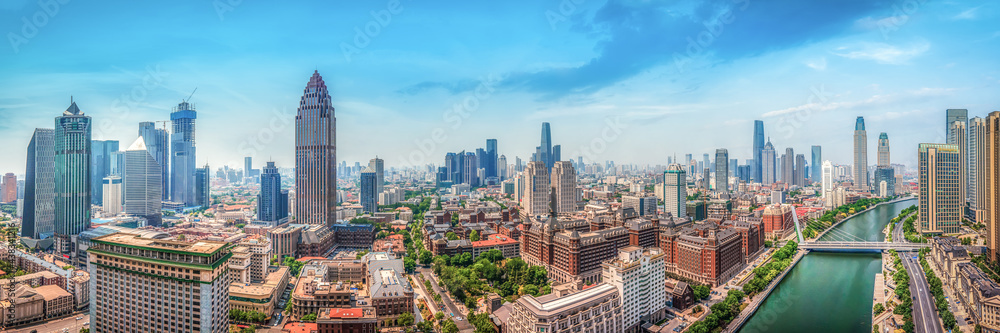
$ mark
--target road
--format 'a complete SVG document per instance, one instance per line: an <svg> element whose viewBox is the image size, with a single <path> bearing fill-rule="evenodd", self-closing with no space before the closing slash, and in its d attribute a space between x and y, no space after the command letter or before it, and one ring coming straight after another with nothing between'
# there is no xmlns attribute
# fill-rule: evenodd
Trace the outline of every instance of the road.
<svg viewBox="0 0 1000 333"><path fill-rule="evenodd" d="M39 333L58 332L63 332L64 329L68 329L68 333L78 333L80 329L85 327L83 323L89 323L90 319L89 315L82 313L78 313L66 318L59 319L33 325L12 330L6 331L4 332L17 333L30 333L33 329ZM82 320L76 320L77 317L82 317Z"/></svg>
<svg viewBox="0 0 1000 333"><path fill-rule="evenodd" d="M897 222L892 232L892 241L895 242L905 242L906 240L904 236L903 229L903 221L902 219L898 222Z"/></svg>
<svg viewBox="0 0 1000 333"><path fill-rule="evenodd" d="M417 271L424 274L424 277L431 282L432 289L437 293L441 295L444 305L448 312L453 313L456 317L465 316L465 313L460 312L457 306L452 301L450 296L441 289L437 283L436 277L433 273L433 270L428 268L418 268ZM469 324L467 318L463 318L463 320L455 322L460 331L474 331L475 329L474 325ZM444 313L446 317L449 317L448 313Z"/></svg>
<svg viewBox="0 0 1000 333"><path fill-rule="evenodd" d="M916 297L916 301L913 302L913 310L914 324L916 332L937 333L943 333L944 331L939 319L936 308L934 299L930 292L928 284L917 259L912 259L918 254L915 252L899 252L898 255L901 259L903 264L910 276L910 289L911 295Z"/></svg>

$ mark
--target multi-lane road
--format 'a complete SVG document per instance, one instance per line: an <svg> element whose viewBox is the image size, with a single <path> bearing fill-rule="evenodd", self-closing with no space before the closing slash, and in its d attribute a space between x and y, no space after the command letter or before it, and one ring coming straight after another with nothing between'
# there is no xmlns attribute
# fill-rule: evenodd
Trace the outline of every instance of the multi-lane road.
<svg viewBox="0 0 1000 333"><path fill-rule="evenodd" d="M16 333L30 333L33 331L40 333L59 332L78 333L83 327L89 327L89 325L82 325L85 323L89 324L90 319L89 315L83 313L79 313L66 318L51 320L47 322L10 330L5 332ZM77 318L82 318L79 320L75 319Z"/></svg>
<svg viewBox="0 0 1000 333"><path fill-rule="evenodd" d="M929 287L918 259L913 259L919 255L915 252L899 252L898 255L909 274L910 278L910 287L911 297L916 297L913 301L913 310L914 324L916 332L937 333L945 333L939 320L934 299L930 292Z"/></svg>

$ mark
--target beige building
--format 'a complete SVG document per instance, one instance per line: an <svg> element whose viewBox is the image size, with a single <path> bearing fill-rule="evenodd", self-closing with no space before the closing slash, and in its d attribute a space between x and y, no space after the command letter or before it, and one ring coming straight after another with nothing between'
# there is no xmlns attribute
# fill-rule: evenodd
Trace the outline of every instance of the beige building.
<svg viewBox="0 0 1000 333"><path fill-rule="evenodd" d="M74 309L74 303L73 296L62 288L54 285L48 285L35 288L35 292L42 296L44 301L45 318L52 318L64 316L71 313Z"/></svg>
<svg viewBox="0 0 1000 333"><path fill-rule="evenodd" d="M88 251L90 266L90 319L92 332L196 332L228 333L230 306L228 292L230 282L228 264L231 254L229 244L224 242L204 241L189 242L143 238L136 234L117 233L92 239L93 244Z"/></svg>
<svg viewBox="0 0 1000 333"><path fill-rule="evenodd" d="M919 191L919 208L918 221L915 225L917 231L923 234L952 234L960 232L960 221L965 200L961 194L960 187L962 183L960 177L965 174L957 171L961 166L961 154L958 145L942 144L931 144L923 143L918 145Z"/></svg>
<svg viewBox="0 0 1000 333"><path fill-rule="evenodd" d="M650 323L655 324L665 318L665 313L667 294L665 287L665 268L664 255L660 249L653 247L645 249L637 246L629 246L619 249L619 257L603 263L603 281L616 287L622 296L622 325L625 332L640 332L642 323Z"/></svg>
<svg viewBox="0 0 1000 333"><path fill-rule="evenodd" d="M550 177L546 166L544 162L529 162L525 168L522 175L523 181L523 197L520 202L522 209L523 219L527 220L528 217L539 216L545 216L549 214L550 186Z"/></svg>
<svg viewBox="0 0 1000 333"><path fill-rule="evenodd" d="M520 298L515 302L505 329L505 333L619 333L623 331L622 299L616 286L602 283L582 291L570 291L559 288L553 288L553 294L536 297L526 295Z"/></svg>
<svg viewBox="0 0 1000 333"><path fill-rule="evenodd" d="M245 311L253 311L263 313L267 315L269 321L279 299L287 286L290 276L289 267L283 266L268 274L262 283L234 283L229 286L229 298L230 308Z"/></svg>
<svg viewBox="0 0 1000 333"><path fill-rule="evenodd" d="M0 315L0 322L5 326L10 326L23 324L41 320L45 318L44 308L45 304L45 297L37 292L29 286L25 284L16 286L13 299L8 299L0 302L0 309L4 315ZM15 308L13 321L7 316L12 300Z"/></svg>
<svg viewBox="0 0 1000 333"><path fill-rule="evenodd" d="M1000 146L1000 111L994 111L989 114L986 120L985 147L985 164L978 169L984 174L982 178L985 183L983 187L985 192L984 201L979 207L983 212L982 221L987 227L986 237L990 261L998 261L998 248L1000 248L1000 205L1000 154L998 150Z"/></svg>
<svg viewBox="0 0 1000 333"><path fill-rule="evenodd" d="M972 263L962 263L957 265L957 285L956 292L961 299L962 305L975 323L981 326L983 332L1000 332L1000 286Z"/></svg>
<svg viewBox="0 0 1000 333"><path fill-rule="evenodd" d="M577 182L575 169L570 161L557 161L553 164L551 177L552 191L554 191L555 209L557 214L568 214L577 211L577 191L576 186Z"/></svg>

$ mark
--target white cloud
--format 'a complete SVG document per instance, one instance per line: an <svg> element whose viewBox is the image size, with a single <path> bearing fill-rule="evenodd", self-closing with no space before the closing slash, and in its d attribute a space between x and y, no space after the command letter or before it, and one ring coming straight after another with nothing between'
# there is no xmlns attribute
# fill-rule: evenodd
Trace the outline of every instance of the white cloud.
<svg viewBox="0 0 1000 333"><path fill-rule="evenodd" d="M854 109L884 105L895 103L905 100L911 100L916 97L933 97L949 95L956 90L953 88L931 88L925 87L920 89L894 94L875 94L868 98L861 100L839 102L817 103L809 103L778 110L770 111L763 114L762 117L775 117L807 111L813 112L832 111L843 109Z"/></svg>
<svg viewBox="0 0 1000 333"><path fill-rule="evenodd" d="M816 70L822 71L826 69L827 65L827 61L825 57L821 57L820 59L807 61L805 65Z"/></svg>
<svg viewBox="0 0 1000 333"><path fill-rule="evenodd" d="M907 64L909 60L922 54L930 49L930 43L924 42L913 44L907 47L901 47L883 43L871 43L867 42L851 46L838 47L832 54L850 59L867 60L873 60L879 63L896 65Z"/></svg>
<svg viewBox="0 0 1000 333"><path fill-rule="evenodd" d="M978 7L971 8L964 11L952 17L953 20L973 20L977 18L977 14L978 10L983 6L976 6Z"/></svg>

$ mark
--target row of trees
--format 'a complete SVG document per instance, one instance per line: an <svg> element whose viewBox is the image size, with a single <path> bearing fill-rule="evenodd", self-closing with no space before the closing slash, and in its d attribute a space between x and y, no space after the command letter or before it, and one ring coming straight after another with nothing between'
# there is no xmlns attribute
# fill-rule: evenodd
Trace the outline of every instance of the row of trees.
<svg viewBox="0 0 1000 333"><path fill-rule="evenodd" d="M446 288L457 299L466 303L469 308L474 308L476 299L487 292L495 292L503 297L509 297L529 294L535 296L545 295L552 291L547 277L547 272L544 267L529 265L519 258L505 259L500 251L495 249L482 253L473 264L471 254L467 253L451 257L443 255L434 258L433 268L439 279L439 283Z"/></svg>
<svg viewBox="0 0 1000 333"><path fill-rule="evenodd" d="M912 297L909 286L909 275L906 269L903 265L895 250L889 250L890 255L893 257L893 266L896 271L893 275L893 279L896 285L894 293L902 302L897 305L893 311L894 314L903 316L904 323L903 328L905 332L910 333L914 332L915 327L913 321Z"/></svg>
<svg viewBox="0 0 1000 333"><path fill-rule="evenodd" d="M956 324L956 320L953 314L948 308L948 303L944 295L941 281L932 270L926 259L926 254L931 250L929 249L925 248L920 250L919 255L920 263L924 271L930 290L934 297L936 306L945 328L949 330L953 329Z"/></svg>
<svg viewBox="0 0 1000 333"><path fill-rule="evenodd" d="M245 311L237 309L230 309L229 314L229 319L236 322L247 323L264 323L267 319L267 314L261 312L253 311Z"/></svg>
<svg viewBox="0 0 1000 333"><path fill-rule="evenodd" d="M806 219L807 226L803 231L803 235L807 238L814 237L834 224L852 214L863 211L869 207L884 202L891 200L891 198L863 198L853 203L840 206L825 213L817 219Z"/></svg>
<svg viewBox="0 0 1000 333"><path fill-rule="evenodd" d="M790 265L794 256L797 251L797 243L793 241L789 241L781 249L777 250L768 263L753 269L754 277L743 286L743 291L748 295L754 295L766 289L768 285Z"/></svg>
<svg viewBox="0 0 1000 333"><path fill-rule="evenodd" d="M725 299L721 302L715 304L710 307L711 311L704 319L696 322L689 327L688 332L695 333L706 333L716 331L717 328L723 327L735 318L743 309L742 301L745 296L744 292L734 289L729 290Z"/></svg>

